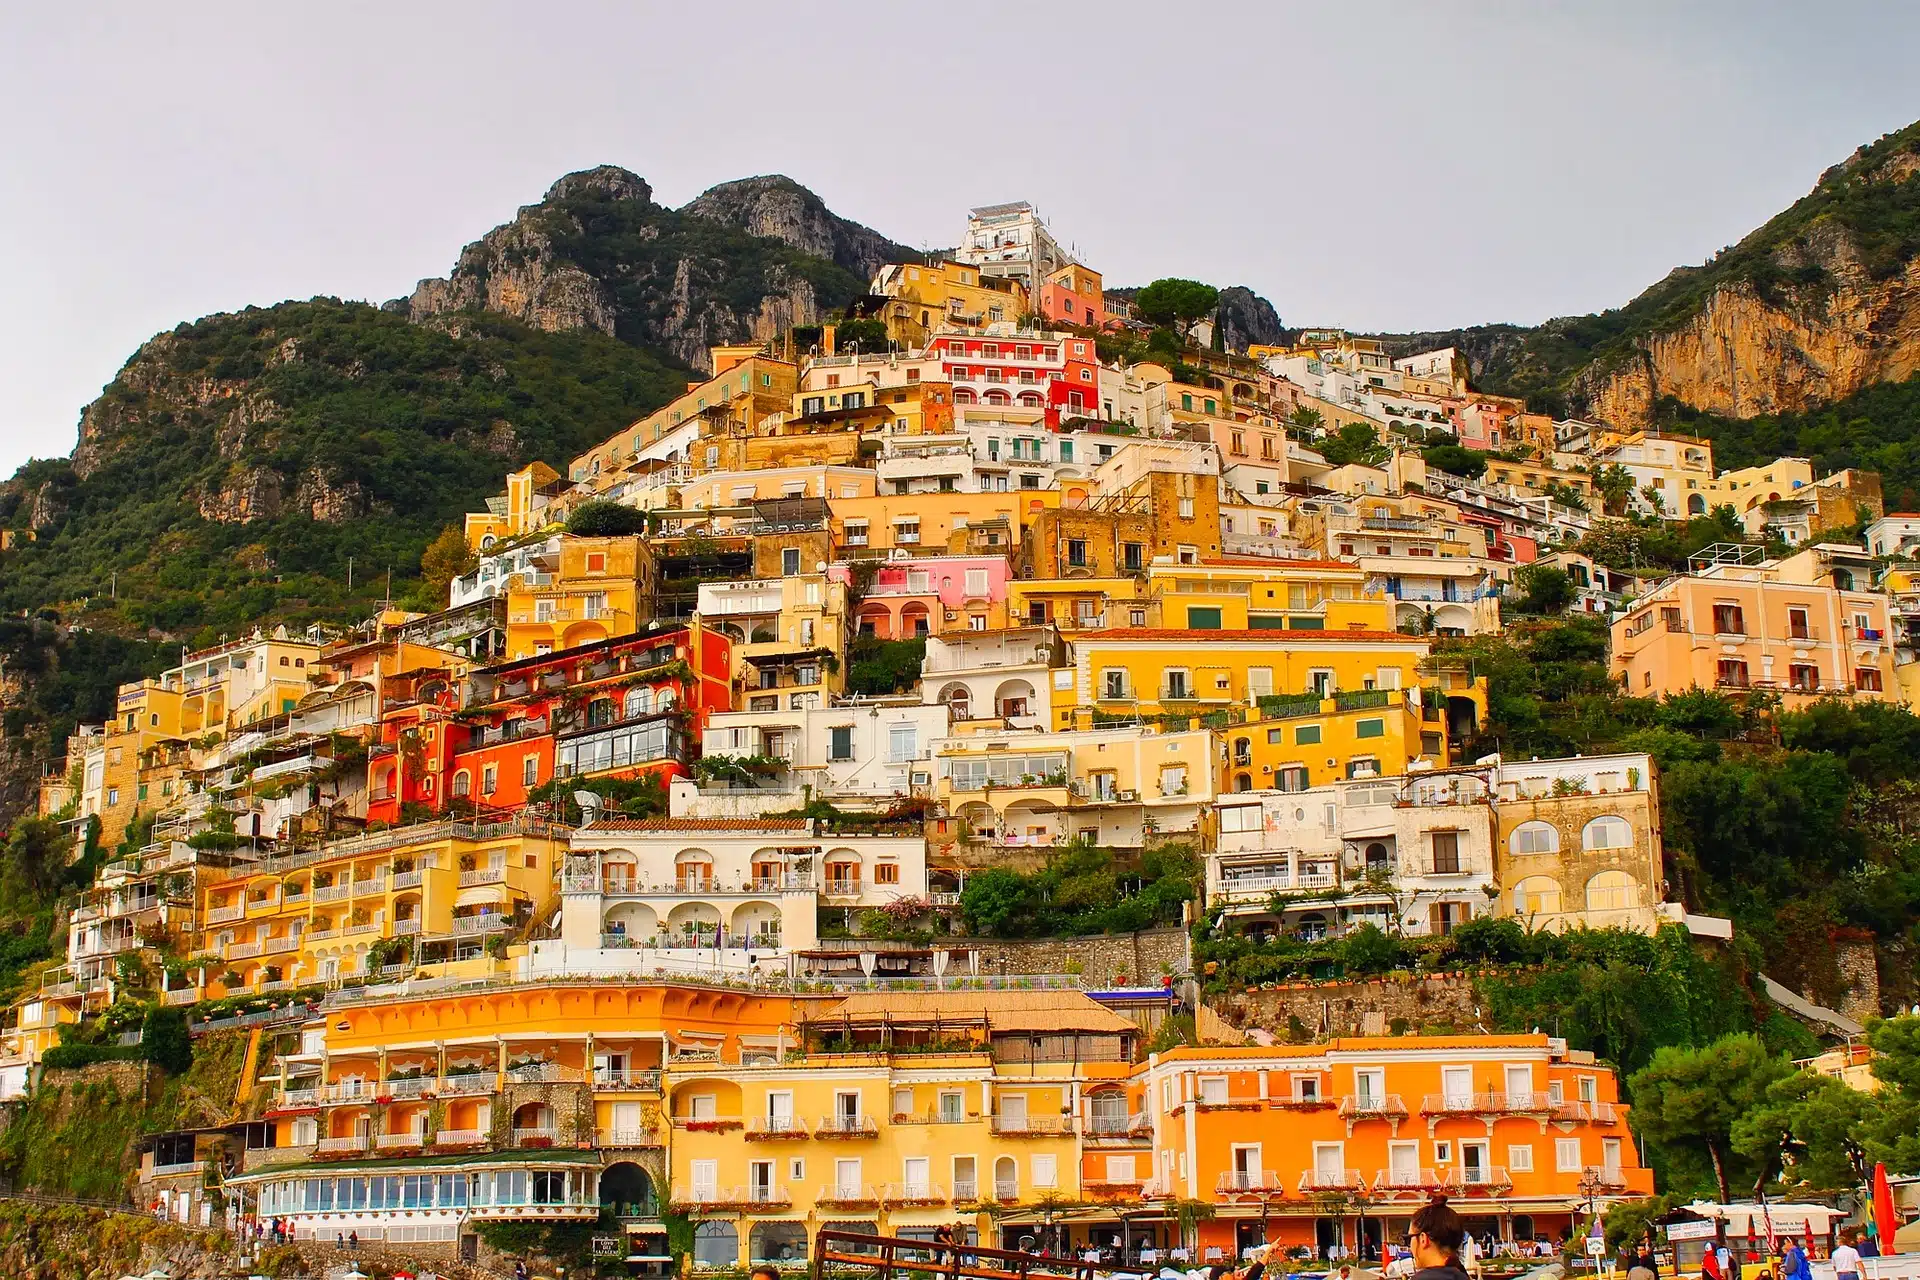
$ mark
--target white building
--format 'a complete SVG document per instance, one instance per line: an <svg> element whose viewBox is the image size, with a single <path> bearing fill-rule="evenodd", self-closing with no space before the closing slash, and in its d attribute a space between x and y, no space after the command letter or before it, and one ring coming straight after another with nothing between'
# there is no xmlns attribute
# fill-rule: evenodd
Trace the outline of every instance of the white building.
<svg viewBox="0 0 1920 1280"><path fill-rule="evenodd" d="M1294 792L1246 792L1220 797L1217 848L1207 859L1207 898L1236 916L1270 917L1276 925L1316 939L1367 923L1409 935L1444 933L1477 916L1491 914L1495 875L1492 814L1485 777L1466 771L1423 771L1400 778L1362 780Z"/></svg>
<svg viewBox="0 0 1920 1280"><path fill-rule="evenodd" d="M1072 261L1045 225L1032 203L1022 201L970 209L967 229L953 257L957 261L978 267L983 276L1018 278L1026 283L1030 298L1038 298L1041 283L1054 271Z"/></svg>
<svg viewBox="0 0 1920 1280"><path fill-rule="evenodd" d="M1028 626L992 631L950 631L929 637L922 667L923 701L948 707L954 721L1001 719L1011 728L1049 728L1055 723L1055 696L1071 703L1073 696L1073 669L1068 665L1064 642L1053 628Z"/></svg>
<svg viewBox="0 0 1920 1280"><path fill-rule="evenodd" d="M1065 481L1087 480L1096 466L1110 458L1126 443L1126 438L1095 432L1053 432L1038 420L1027 422L967 417L950 433L888 436L875 466L882 493L985 492L1057 488Z"/></svg>
<svg viewBox="0 0 1920 1280"><path fill-rule="evenodd" d="M788 952L812 948L818 941L817 917L822 906L859 912L905 898L925 899L927 891L925 841L917 823L895 830L826 831L813 818L648 819L600 818L574 832L563 878L559 938L533 942L522 977L576 975L622 976L786 968Z"/></svg>
<svg viewBox="0 0 1920 1280"><path fill-rule="evenodd" d="M800 806L807 797L880 804L900 797L929 794L934 744L948 732L949 710L945 704L923 702L913 697L837 700L833 705L762 712L721 712L711 715L703 739L705 755L784 759L785 767L769 774L763 786L748 788L676 784L676 795L685 789L690 810L674 816L733 817L728 807L741 802L738 791L749 790L759 797L784 796L786 809Z"/></svg>

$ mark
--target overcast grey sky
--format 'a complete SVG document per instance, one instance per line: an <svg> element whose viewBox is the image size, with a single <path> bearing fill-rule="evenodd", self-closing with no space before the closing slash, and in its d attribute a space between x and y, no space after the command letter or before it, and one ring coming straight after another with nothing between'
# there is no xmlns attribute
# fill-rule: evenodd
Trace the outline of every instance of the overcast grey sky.
<svg viewBox="0 0 1920 1280"><path fill-rule="evenodd" d="M1699 261L1791 202L1856 145L1920 118L1920 84L1909 72L1920 7L1904 3L1290 3L888 4L352 3L7 5L0 19L0 476L27 457L67 453L80 410L147 336L202 314L318 294L385 300L450 267L457 251L570 170L610 161L641 173L670 205L735 176L782 171L815 189L834 210L911 244L954 244L969 205L1027 198L1116 285L1173 273L1255 287L1292 323L1392 330L1543 318L1616 306L1678 264Z"/></svg>

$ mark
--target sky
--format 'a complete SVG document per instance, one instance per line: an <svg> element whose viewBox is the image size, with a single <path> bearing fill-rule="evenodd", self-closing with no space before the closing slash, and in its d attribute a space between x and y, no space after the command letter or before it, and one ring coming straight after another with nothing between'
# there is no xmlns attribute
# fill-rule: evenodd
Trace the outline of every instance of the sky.
<svg viewBox="0 0 1920 1280"><path fill-rule="evenodd" d="M1920 6L1903 3L1650 2L1152 3L781 4L596 2L183 3L4 6L0 18L0 477L29 457L67 454L81 410L146 338L200 315L317 294L385 301L450 268L458 251L570 171L609 162L637 171L672 206L733 177L782 171L817 191L832 209L912 246L955 244L970 206L1025 198L1113 285L1178 275L1255 288L1292 324L1400 331L1583 313L1621 304L1676 265L1701 261L1791 203L1856 146L1920 118L1920 82L1908 73Z"/></svg>

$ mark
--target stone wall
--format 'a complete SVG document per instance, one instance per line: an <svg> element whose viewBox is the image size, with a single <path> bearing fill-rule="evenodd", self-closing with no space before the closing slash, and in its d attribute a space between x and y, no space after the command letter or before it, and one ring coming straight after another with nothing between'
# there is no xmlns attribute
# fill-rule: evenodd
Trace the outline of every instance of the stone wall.
<svg viewBox="0 0 1920 1280"><path fill-rule="evenodd" d="M1857 1021L1864 1022L1881 1014L1881 1005L1877 950L1873 940L1835 939L1835 961L1845 987L1837 1005L1838 1011Z"/></svg>
<svg viewBox="0 0 1920 1280"><path fill-rule="evenodd" d="M952 945L970 947L979 953L980 974L1056 974L1078 971L1097 983L1109 983L1123 977L1130 981L1156 982L1163 974L1186 975L1191 967L1189 940L1184 928L1164 928L1134 933L1023 941L953 940Z"/></svg>
<svg viewBox="0 0 1920 1280"><path fill-rule="evenodd" d="M1390 1033L1396 1020L1404 1020L1409 1031L1436 1027L1471 1030L1482 1020L1482 1012L1470 976L1447 973L1415 978L1400 977L1351 982L1297 983L1249 992L1242 991L1209 998L1209 1003L1231 1023L1242 1029L1261 1029L1283 1039L1289 1036L1293 1018L1312 1037Z"/></svg>

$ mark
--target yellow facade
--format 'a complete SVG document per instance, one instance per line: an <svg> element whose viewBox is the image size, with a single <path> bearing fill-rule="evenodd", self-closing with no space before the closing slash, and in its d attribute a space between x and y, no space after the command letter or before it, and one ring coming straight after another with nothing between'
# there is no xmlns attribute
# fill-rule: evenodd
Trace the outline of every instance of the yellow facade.
<svg viewBox="0 0 1920 1280"><path fill-rule="evenodd" d="M1383 631L1357 630L1205 630L1186 628L1093 631L1076 637L1073 643L1077 704L1111 714L1186 714L1257 704L1258 698L1318 693L1327 698L1344 691L1409 690L1421 684L1421 665L1431 649L1426 638Z"/></svg>
<svg viewBox="0 0 1920 1280"><path fill-rule="evenodd" d="M849 553L870 555L895 549L972 554L998 549L1003 552L1019 545L1021 533L1038 513L1059 508L1061 497L1058 488L984 493L941 493L931 502L928 495L883 495L831 501L837 548ZM989 534L1004 529L1011 542L976 545L975 533Z"/></svg>
<svg viewBox="0 0 1920 1280"><path fill-rule="evenodd" d="M1436 699L1411 700L1405 690L1360 690L1322 699L1309 695L1284 700L1268 700L1258 718L1217 731L1224 749L1218 754L1221 793L1275 788L1297 790L1358 777L1404 775L1412 762L1424 761L1440 768L1453 763L1447 738L1443 703Z"/></svg>
<svg viewBox="0 0 1920 1280"><path fill-rule="evenodd" d="M1159 604L1160 626L1201 630L1287 629L1314 626L1332 632L1393 632L1393 602L1378 591L1367 591L1367 573L1352 563L1337 561L1267 561L1251 559L1207 561L1192 565L1154 563L1148 570L1149 587Z"/></svg>
<svg viewBox="0 0 1920 1280"><path fill-rule="evenodd" d="M1029 625L1049 622L1064 632L1101 629L1119 626L1160 626L1158 603L1148 585L1136 576L1113 577L1015 579L1009 583L1008 617Z"/></svg>
<svg viewBox="0 0 1920 1280"><path fill-rule="evenodd" d="M568 478L596 489L607 487L640 452L695 419L702 419L701 436L756 427L763 419L789 410L798 373L794 363L765 356L758 347L715 347L711 352L715 375L692 385L684 394L572 460L568 469Z"/></svg>
<svg viewBox="0 0 1920 1280"><path fill-rule="evenodd" d="M655 576L654 554L641 536L579 537L564 535L560 538L559 561L554 573L530 581L525 575L514 578L508 594L507 623L507 661L515 660L632 634L652 620Z"/></svg>
<svg viewBox="0 0 1920 1280"><path fill-rule="evenodd" d="M1033 309L1025 286L1015 279L983 277L977 267L955 261L935 264L903 264L883 269L875 283L875 291L890 298L882 313L889 339L907 348L923 347L929 336L945 324L979 326L993 323L1017 321Z"/></svg>
<svg viewBox="0 0 1920 1280"><path fill-rule="evenodd" d="M523 819L517 831L483 837L472 825L450 822L378 832L328 845L317 853L294 854L235 868L229 875L202 883L201 940L194 954L218 957L223 965L208 969L205 995L253 989L270 982L298 985L365 973L368 947L381 940L413 938L416 958L423 944L445 944L448 960L468 957L535 911L552 905L554 869L565 840L539 823Z"/></svg>

